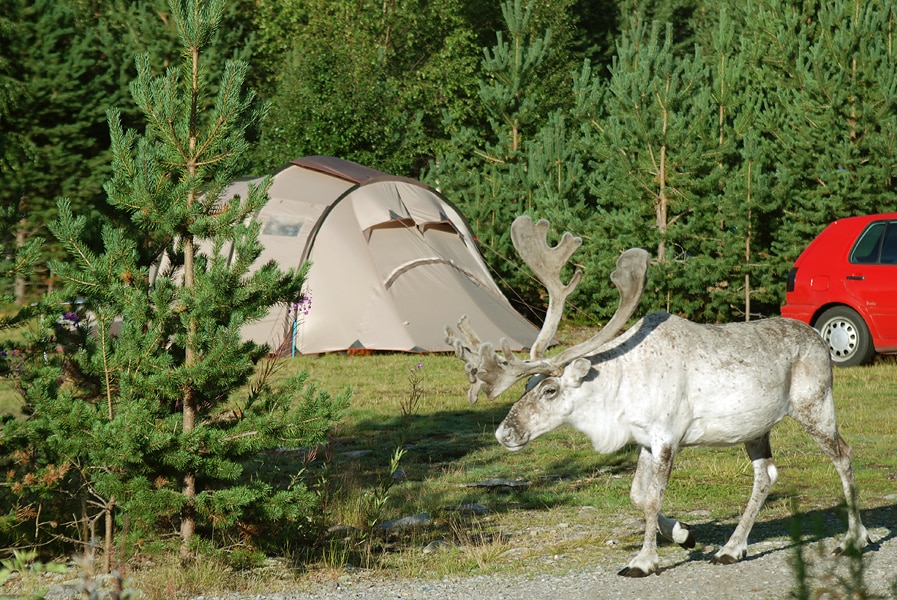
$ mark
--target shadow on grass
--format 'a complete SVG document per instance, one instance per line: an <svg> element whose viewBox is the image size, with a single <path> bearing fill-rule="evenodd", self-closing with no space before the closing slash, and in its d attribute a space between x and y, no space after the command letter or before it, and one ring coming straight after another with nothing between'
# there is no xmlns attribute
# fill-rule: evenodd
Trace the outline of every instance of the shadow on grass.
<svg viewBox="0 0 897 600"><path fill-rule="evenodd" d="M439 477L439 470L464 461L475 462L477 473L492 473L488 477L513 477L527 470L513 464L493 436L494 430L507 413L512 403L480 403L469 408L434 412L430 414L359 419L341 427L332 441L335 468L348 467L361 473L361 485L373 487L384 473L390 457L398 446L408 450L402 464L412 478ZM589 486L597 474L620 482L613 492L634 517L638 512L629 504L628 493L637 458L634 448L628 447L612 455L597 454L579 444L576 452L541 453L528 459L538 463L538 475L531 471L529 486L458 491L458 476L441 486L430 486L418 501L426 510L437 513L453 503L486 503L491 513L581 506L576 486ZM751 534L748 561L795 547L790 537L795 517L768 518L762 512ZM838 541L846 531L846 517L843 507L833 507L799 512L803 544L831 538ZM718 548L724 545L736 527L740 514L733 514L730 519L691 524L700 548L710 546L712 551L695 550L682 554L682 560L666 568L697 560L710 560ZM865 552L875 551L882 543L897 536L897 504L862 509L863 523L871 530L887 530L887 534L866 548ZM773 493L768 501L783 497Z"/></svg>
<svg viewBox="0 0 897 600"><path fill-rule="evenodd" d="M502 403L464 409L437 412L425 415L396 416L378 420L368 418L357 421L347 426L341 426L332 440L333 447L337 452L368 451L376 457L387 458L397 446L406 446L412 454L414 460L424 460L429 463L455 460L480 449L497 443L491 434L507 413L509 406Z"/></svg>
<svg viewBox="0 0 897 600"><path fill-rule="evenodd" d="M341 489L344 497L369 494L382 486L388 470L389 459L397 447L406 450L400 466L400 485L390 491L389 519L419 512L450 518L460 506L485 505L491 513L504 513L516 510L541 510L582 504L576 497L596 479L606 479L635 470L635 452L628 449L612 455L597 454L580 434L562 433L546 445L540 439L536 452L510 453L496 441L493 433L512 405L506 401L485 403L422 415L356 418L341 426L331 439L329 472L333 478L334 489ZM526 477L526 484L519 486L477 486L481 480L506 478L516 480ZM628 491L621 491L620 497L628 500ZM618 480L628 486L626 474Z"/></svg>
<svg viewBox="0 0 897 600"><path fill-rule="evenodd" d="M345 542L342 561L347 564L386 564L387 558L412 549L410 556L420 557L430 545L464 547L470 552L484 551L505 552L505 539L542 526L542 510L580 508L594 498L602 519L584 527L600 531L626 531L615 535L626 540L621 547L637 553L642 532L636 535L638 511L629 503L629 489L637 460L636 448L628 447L608 456L595 453L579 433L554 435L527 454L508 454L494 438L494 430L510 409L510 402L485 403L422 415L357 418L340 428L332 442L334 472L355 471L354 485L371 493L387 474L390 457L398 446L407 450L401 465L408 478L391 490L390 504L381 518L392 520L427 512L427 526L410 530L373 529L369 534L349 538L351 542L331 541L331 549ZM847 530L844 506L832 506L798 512L796 516L773 517L769 512L762 512L751 534L745 563L778 553L792 553L825 539L826 548L838 543ZM710 561L732 534L741 515L734 512L727 518L690 523L699 547L693 551L680 550L664 556L662 572L690 563ZM897 535L897 505L891 504L862 510L863 521L875 537L863 554L873 553ZM513 479L522 475L530 481L526 487L465 488L466 484L479 478L502 477ZM480 519L478 514L459 512L461 506L482 506L498 519ZM769 496L769 501L777 503L790 496L786 488ZM707 499L688 502L702 509L719 498L711 494ZM800 527L800 535L794 536L795 523ZM550 545L553 539L549 534L544 543ZM751 488L749 478L744 493Z"/></svg>
<svg viewBox="0 0 897 600"><path fill-rule="evenodd" d="M334 459L337 466L351 460L357 468L373 471L387 463L390 456L397 447L404 447L407 453L402 463L411 468L432 473L443 466L459 464L466 458L476 454L477 472L488 473L487 477L503 477L521 471L513 465L520 463L495 440L494 432L512 404L495 402L456 410L440 411L424 415L395 416L383 419L367 418L340 427L331 442ZM541 445L538 454L527 457L531 461L537 461L540 473L547 473L531 483L534 487L547 488L552 482L588 478L600 469L601 473L611 475L634 470L636 454L629 446L616 454L602 455L591 450L583 451L588 441L577 432L579 451L558 453L549 456Z"/></svg>

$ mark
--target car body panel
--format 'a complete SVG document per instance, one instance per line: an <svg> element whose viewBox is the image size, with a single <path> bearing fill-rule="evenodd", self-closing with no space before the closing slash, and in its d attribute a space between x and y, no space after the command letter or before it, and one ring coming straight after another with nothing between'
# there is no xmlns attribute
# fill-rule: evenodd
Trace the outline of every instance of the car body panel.
<svg viewBox="0 0 897 600"><path fill-rule="evenodd" d="M827 226L807 247L797 260L790 276L786 302L781 311L783 317L793 318L815 326L819 315L829 308L840 305L852 308L863 318L869 330L875 350L880 353L897 352L897 212L840 219Z"/></svg>

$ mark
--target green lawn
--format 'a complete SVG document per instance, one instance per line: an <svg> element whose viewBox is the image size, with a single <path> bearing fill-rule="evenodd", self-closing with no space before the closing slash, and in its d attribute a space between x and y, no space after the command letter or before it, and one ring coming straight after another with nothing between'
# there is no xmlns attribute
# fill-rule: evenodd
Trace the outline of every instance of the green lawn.
<svg viewBox="0 0 897 600"><path fill-rule="evenodd" d="M355 533L340 541L337 536L310 558L316 568L330 569L361 563L404 575L459 574L553 568L543 561L523 561L518 558L566 555L556 568L568 569L595 564L624 565L641 543L640 513L629 503L629 488L637 455L632 447L608 456L595 453L585 436L566 427L536 440L520 453L509 453L495 441L494 430L522 389L522 383L499 400L468 404L463 364L452 355L383 354L365 357L337 355L285 359L281 374L307 369L313 381L332 392L352 388L351 406L327 448L319 449L307 472L313 482L324 482L326 523ZM842 436L851 444L866 527L891 527L897 520L897 453L893 450L897 427L897 360L887 359L868 367L835 370L835 393ZM751 491L752 468L743 448L688 448L679 455L663 510L694 525L700 544L721 545L731 533ZM838 536L846 529L840 519L841 489L835 469L814 442L788 419L774 430L772 444L780 475L752 535L752 542L787 537L795 506L811 522L826 522L827 535ZM422 513L431 516L426 527L386 535L375 528L380 522ZM472 485L494 477L525 481L528 485L511 488L491 488ZM404 415L413 387L411 377L417 375L422 396L412 415ZM6 382L0 392L2 410L15 412L18 404ZM395 479L390 472L390 459L398 448L405 449ZM449 543L450 550L427 554L421 550L432 542ZM457 508L474 504L489 510L473 516ZM663 553L683 559L679 546L663 545Z"/></svg>
<svg viewBox="0 0 897 600"><path fill-rule="evenodd" d="M637 455L632 447L611 455L596 454L584 435L565 427L533 442L522 453L508 453L492 435L521 389L510 390L504 399L468 404L462 363L451 355L378 355L370 357L327 356L293 358L288 368L308 368L314 380L333 391L349 385L353 391L352 407L333 437L328 471L339 494L328 515L333 523L363 527L365 499L388 477L389 460L397 446L407 450L399 466L403 476L391 487L382 520L429 512L433 520L429 528L391 542L385 561L405 573L466 569L462 552L457 565L442 557L430 561L420 556L420 547L435 539L462 538L474 531L492 542L477 552L501 556L493 540L510 538L507 551L525 531L529 551L548 552L573 545L584 563L595 559L594 552L605 553L606 538L622 535L627 554L641 542L639 528L625 525L640 517L627 498ZM871 528L894 521L897 463L893 442L897 428L897 361L888 358L870 367L835 370L835 393L842 436L853 446L854 464L865 518ZM753 469L742 446L727 448L689 448L680 453L665 501L665 512L700 525L711 538L703 542L721 545L734 527L750 493ZM837 519L843 500L840 481L829 459L794 422L787 420L774 429L772 445L780 475L754 530L772 537L786 537L794 507L818 519ZM423 373L423 396L415 414L403 417L401 406L410 393L409 372ZM528 481L529 486L504 490L470 486L492 477ZM473 503L489 507L488 516L463 520L453 508ZM502 568L503 560L494 560L488 568ZM484 569L481 558L472 569Z"/></svg>

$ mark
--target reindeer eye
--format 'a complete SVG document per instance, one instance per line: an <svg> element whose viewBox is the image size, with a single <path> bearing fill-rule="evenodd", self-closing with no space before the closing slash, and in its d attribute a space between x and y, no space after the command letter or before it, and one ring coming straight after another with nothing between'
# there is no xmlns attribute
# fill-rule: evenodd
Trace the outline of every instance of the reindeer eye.
<svg viewBox="0 0 897 600"><path fill-rule="evenodd" d="M542 393L543 398L552 399L558 395L559 389L556 383L547 383L543 388Z"/></svg>

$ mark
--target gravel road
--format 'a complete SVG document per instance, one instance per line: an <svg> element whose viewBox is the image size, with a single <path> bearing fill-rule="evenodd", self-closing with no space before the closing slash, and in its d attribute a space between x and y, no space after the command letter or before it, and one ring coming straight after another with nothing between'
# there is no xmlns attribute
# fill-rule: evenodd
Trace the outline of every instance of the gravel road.
<svg viewBox="0 0 897 600"><path fill-rule="evenodd" d="M456 600L579 600L602 599L688 600L744 598L755 599L783 599L789 597L796 584L791 565L794 552L787 543L770 541L751 545L749 558L728 567L709 564L710 550L688 553L662 555L662 573L641 579L627 579L615 574L622 565L596 566L585 571L555 576L480 576L437 580L417 579L399 579L356 573L342 575L338 580L306 584L301 590L260 595L237 595L198 597L193 600L348 600L352 599L405 600L445 599ZM869 528L875 543L864 552L864 579L868 597L897 598L892 587L897 585L897 522L891 527ZM807 547L806 553L812 563L813 589L835 589L834 593L813 597L828 598L858 597L847 592L839 577L849 581L849 561L845 558L828 556L838 540L832 538L823 541L824 555L816 544Z"/></svg>

